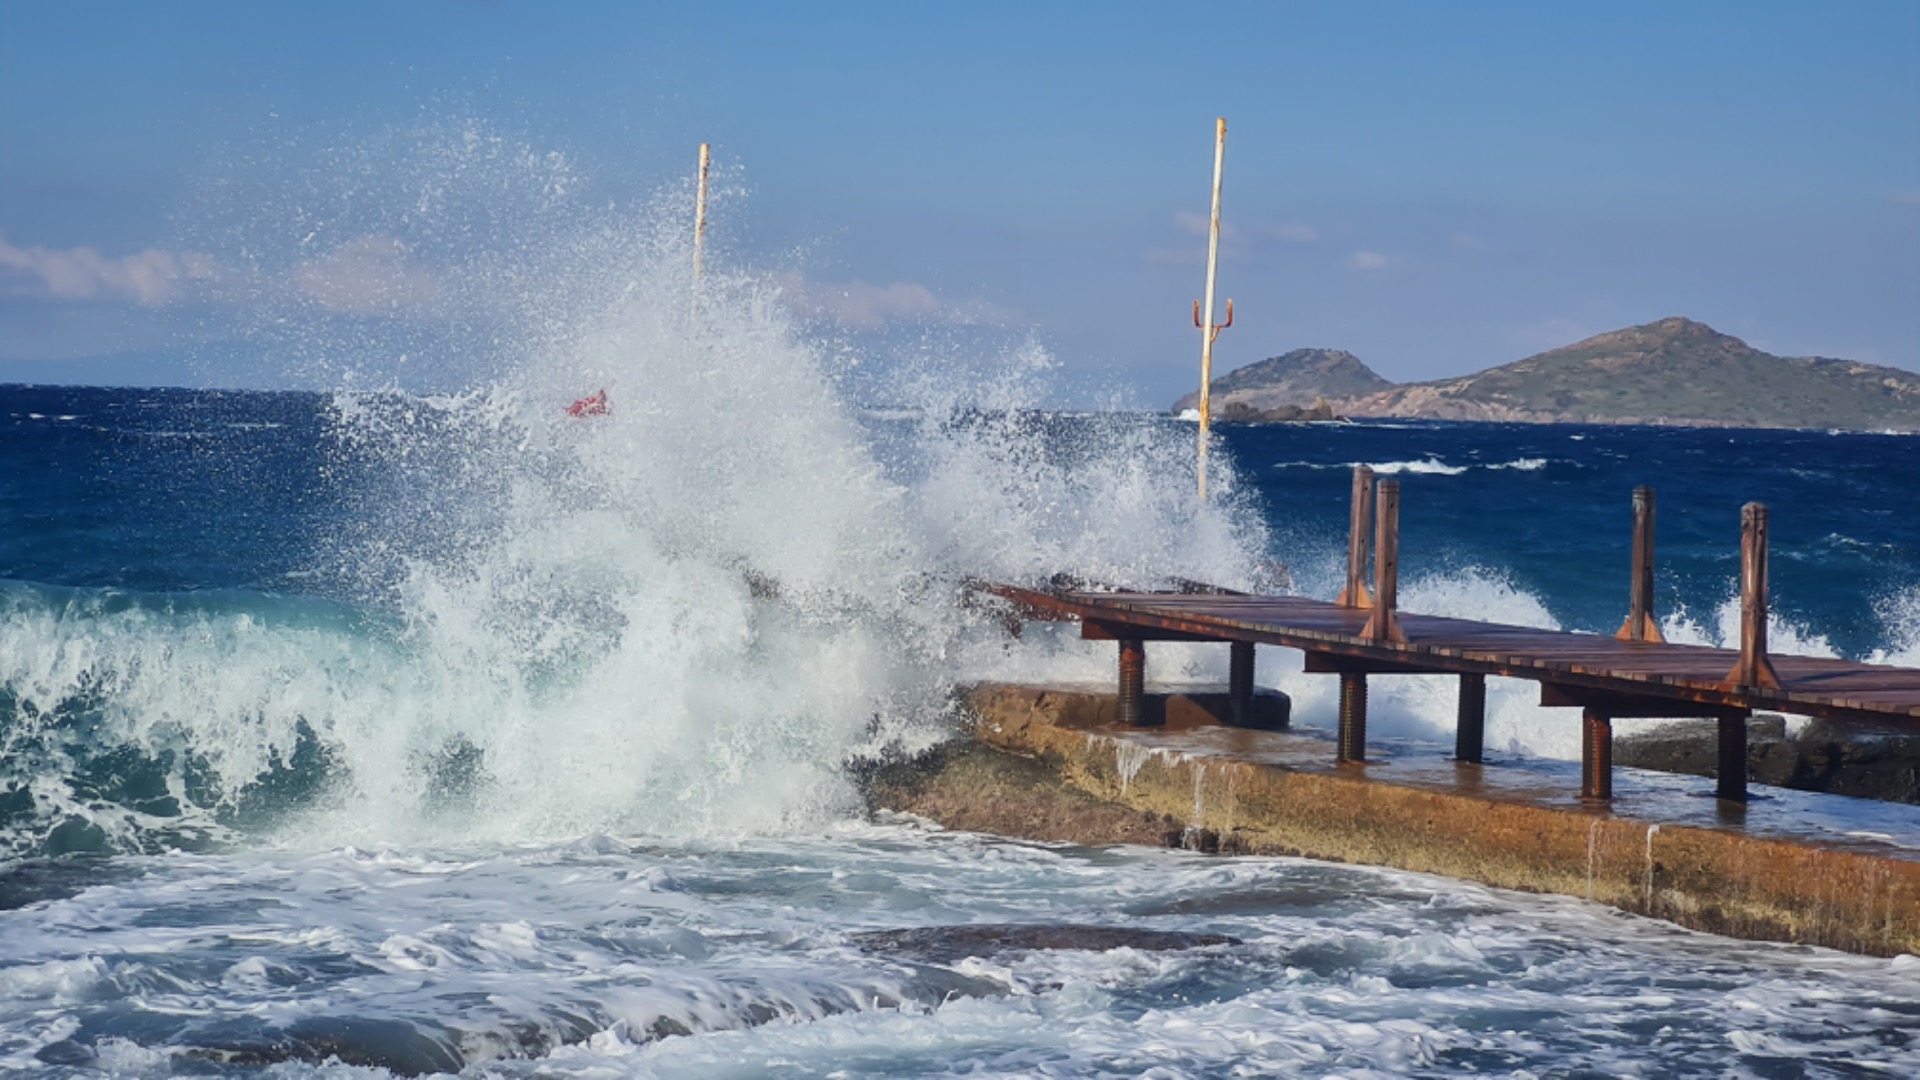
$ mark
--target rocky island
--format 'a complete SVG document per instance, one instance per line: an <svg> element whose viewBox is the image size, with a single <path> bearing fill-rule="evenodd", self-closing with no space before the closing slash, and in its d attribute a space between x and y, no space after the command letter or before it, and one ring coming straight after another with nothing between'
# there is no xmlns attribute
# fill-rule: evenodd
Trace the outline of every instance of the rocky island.
<svg viewBox="0 0 1920 1080"><path fill-rule="evenodd" d="M1335 415L1505 422L1622 424L1920 431L1920 374L1841 358L1773 356L1696 321L1675 317L1611 332L1466 376L1398 385L1381 377L1349 352L1305 348L1234 370L1211 384L1215 419L1261 421L1331 418ZM1197 407L1197 393L1174 404L1175 413Z"/></svg>

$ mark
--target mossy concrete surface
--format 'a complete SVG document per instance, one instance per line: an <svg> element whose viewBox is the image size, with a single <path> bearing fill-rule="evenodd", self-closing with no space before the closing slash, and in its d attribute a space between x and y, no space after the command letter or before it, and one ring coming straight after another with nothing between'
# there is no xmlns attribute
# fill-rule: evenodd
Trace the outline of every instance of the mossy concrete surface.
<svg viewBox="0 0 1920 1080"><path fill-rule="evenodd" d="M1611 807L1580 804L1577 777L1547 765L1474 766L1409 752L1359 765L1336 765L1326 735L1225 728L1194 712L1171 709L1161 729L1110 727L1112 693L1091 689L983 685L971 690L972 736L920 762L876 770L868 784L874 804L931 818L949 827L1055 841L1181 845L1225 853L1284 854L1429 872L1508 888L1581 897L1697 929L1751 939L1792 941L1872 954L1920 953L1920 808L1789 791L1744 804L1722 802L1682 787L1691 780L1621 769Z"/></svg>

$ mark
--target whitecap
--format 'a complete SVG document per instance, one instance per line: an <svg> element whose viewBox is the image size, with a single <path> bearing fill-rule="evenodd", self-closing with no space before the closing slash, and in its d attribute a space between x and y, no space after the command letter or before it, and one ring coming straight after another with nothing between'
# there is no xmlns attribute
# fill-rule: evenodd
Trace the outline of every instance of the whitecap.
<svg viewBox="0 0 1920 1080"><path fill-rule="evenodd" d="M1464 474L1469 467L1449 465L1433 457L1422 459L1374 463L1369 466L1376 475L1412 474L1417 475L1443 475L1450 476ZM1348 467L1356 467L1366 463L1354 462Z"/></svg>

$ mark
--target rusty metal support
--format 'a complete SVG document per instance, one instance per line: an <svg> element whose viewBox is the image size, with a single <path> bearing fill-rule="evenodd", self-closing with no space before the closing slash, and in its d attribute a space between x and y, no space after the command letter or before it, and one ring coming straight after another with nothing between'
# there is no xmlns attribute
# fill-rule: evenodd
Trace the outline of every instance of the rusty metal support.
<svg viewBox="0 0 1920 1080"><path fill-rule="evenodd" d="M1612 797L1612 739L1611 718L1603 711L1590 707L1583 710L1582 729L1582 786L1581 797L1583 801L1600 802L1610 801Z"/></svg>
<svg viewBox="0 0 1920 1080"><path fill-rule="evenodd" d="M1230 644L1229 707L1233 725L1239 727L1251 727L1255 677L1255 647L1253 643L1236 641Z"/></svg>
<svg viewBox="0 0 1920 1080"><path fill-rule="evenodd" d="M1485 675L1463 673L1460 677L1457 715L1455 760L1477 764L1483 762L1486 689Z"/></svg>
<svg viewBox="0 0 1920 1080"><path fill-rule="evenodd" d="M1629 616L1616 637L1623 640L1663 643L1664 639L1653 614L1654 566L1655 500L1653 487L1641 485L1633 492L1634 526Z"/></svg>
<svg viewBox="0 0 1920 1080"><path fill-rule="evenodd" d="M1343 672L1340 677L1339 722L1337 741L1337 761L1342 762L1362 762L1366 761L1367 686L1365 673Z"/></svg>
<svg viewBox="0 0 1920 1080"><path fill-rule="evenodd" d="M1355 468L1353 476L1346 585L1335 601L1340 607L1365 608L1372 606L1372 597L1366 584L1367 564L1370 551L1373 510L1373 472L1369 466L1361 465Z"/></svg>
<svg viewBox="0 0 1920 1080"><path fill-rule="evenodd" d="M1374 587L1372 612L1360 636L1376 643L1406 643L1407 639L1397 616L1399 481L1385 478L1379 482L1377 491Z"/></svg>
<svg viewBox="0 0 1920 1080"><path fill-rule="evenodd" d="M1729 687L1780 689L1781 684L1768 655L1768 510L1762 503L1750 502L1742 508L1742 596L1740 658L1726 680Z"/></svg>
<svg viewBox="0 0 1920 1080"><path fill-rule="evenodd" d="M1122 726L1139 726L1143 724L1145 650L1144 641L1137 638L1123 638L1118 641L1119 666L1118 679L1117 720Z"/></svg>

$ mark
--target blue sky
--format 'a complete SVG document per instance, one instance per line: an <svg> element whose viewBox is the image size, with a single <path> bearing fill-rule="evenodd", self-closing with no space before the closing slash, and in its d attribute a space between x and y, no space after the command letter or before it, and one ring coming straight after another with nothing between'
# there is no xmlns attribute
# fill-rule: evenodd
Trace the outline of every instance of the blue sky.
<svg viewBox="0 0 1920 1080"><path fill-rule="evenodd" d="M1239 317L1217 346L1220 370L1303 345L1347 348L1393 379L1437 378L1490 366L1604 330L1683 313L1780 354L1833 354L1920 370L1920 3L1635 3L887 4L548 4L514 3L81 5L0 0L0 381L273 383L271 367L212 364L259 322L241 298L193 286L221 269L205 249L210 179L241 174L260 190L311 183L315 145L349 145L386 128L476 120L574 160L598 197L639 202L686 174L702 140L747 194L722 235L739 260L796 266L853 330L982 320L1039 337L1059 359L1063 400L1130 394L1141 405L1164 405L1193 383L1197 348L1188 305L1200 292L1213 117L1229 118L1222 287Z"/></svg>

